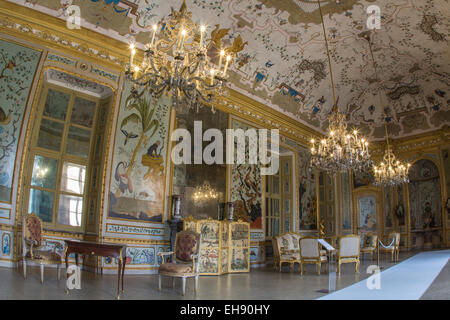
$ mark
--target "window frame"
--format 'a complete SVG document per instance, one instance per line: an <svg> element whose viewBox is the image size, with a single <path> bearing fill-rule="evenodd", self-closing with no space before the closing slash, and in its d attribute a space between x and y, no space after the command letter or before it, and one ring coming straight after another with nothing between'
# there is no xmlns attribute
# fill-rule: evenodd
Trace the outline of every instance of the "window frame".
<svg viewBox="0 0 450 320"><path fill-rule="evenodd" d="M37 115L30 132L32 135L26 164L29 171L26 176L24 187L24 202L25 207L24 212L29 212L30 189L52 192L53 196L52 221L48 222L43 221L43 228L61 231L85 232L88 213L91 173L91 169L97 134L97 124L100 111L101 99L67 88L49 83L45 83L42 87L40 96L35 114ZM55 189L50 189L31 185L33 170L35 155L58 160L55 185ZM81 224L80 226L74 226L58 223L60 200L61 195L82 197L83 201ZM64 124L59 151L44 148L37 145L42 119L45 119ZM75 193L62 190L63 167L65 163L71 163L85 167L85 174L84 189L82 194ZM70 154L66 152L69 130L71 126L90 131L90 138L88 154L86 158ZM69 98L65 120L57 119L44 115L44 109L48 94L50 89L64 93L69 95ZM92 126L88 127L71 122L72 112L76 98L81 98L95 103L95 108Z"/></svg>

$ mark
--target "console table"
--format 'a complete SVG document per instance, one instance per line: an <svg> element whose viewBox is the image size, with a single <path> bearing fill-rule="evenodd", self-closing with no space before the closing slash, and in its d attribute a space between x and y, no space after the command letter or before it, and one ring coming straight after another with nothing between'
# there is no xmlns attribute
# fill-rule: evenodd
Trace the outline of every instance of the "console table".
<svg viewBox="0 0 450 320"><path fill-rule="evenodd" d="M105 257L110 257L118 259L118 276L117 299L120 299L120 280L122 284L122 292L124 292L123 282L126 263L126 245L120 244L112 244L92 242L85 241L69 240L65 240L66 245L65 252L65 256L66 270L68 270L68 258L71 253L75 253L75 259L77 267L78 265L78 255L93 255ZM66 291L68 295L69 291L67 286ZM67 272L67 278L69 275Z"/></svg>

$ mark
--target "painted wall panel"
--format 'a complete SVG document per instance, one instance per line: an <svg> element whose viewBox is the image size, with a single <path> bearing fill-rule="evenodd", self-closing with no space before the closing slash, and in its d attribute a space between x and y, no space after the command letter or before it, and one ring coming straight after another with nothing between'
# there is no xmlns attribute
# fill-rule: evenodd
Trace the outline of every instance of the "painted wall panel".
<svg viewBox="0 0 450 320"><path fill-rule="evenodd" d="M15 170L15 163L19 138L22 126L23 118L37 67L41 54L41 52L13 43L4 40L0 40L0 201L5 202L10 202L11 200L13 177Z"/></svg>

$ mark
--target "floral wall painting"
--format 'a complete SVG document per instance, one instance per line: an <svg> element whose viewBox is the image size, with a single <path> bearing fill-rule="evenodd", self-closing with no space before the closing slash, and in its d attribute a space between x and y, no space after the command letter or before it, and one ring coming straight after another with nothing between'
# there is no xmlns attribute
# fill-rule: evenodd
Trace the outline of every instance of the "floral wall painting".
<svg viewBox="0 0 450 320"><path fill-rule="evenodd" d="M343 217L342 224L343 222L342 229L345 231L351 231L352 227L352 217L350 205L351 201L350 188L350 178L349 174L346 172L341 174L341 183L342 205L342 213Z"/></svg>
<svg viewBox="0 0 450 320"><path fill-rule="evenodd" d="M315 170L310 165L310 153L306 148L298 147L298 171L299 177L298 181L299 185L298 187L299 201L299 230L317 230L317 225L316 204L317 206L316 195Z"/></svg>
<svg viewBox="0 0 450 320"><path fill-rule="evenodd" d="M410 181L408 185L410 204L410 218L411 230L435 228L441 226L441 222L442 198L441 194L439 170L433 162L429 160L424 159L418 161L413 164L409 172L409 177Z"/></svg>
<svg viewBox="0 0 450 320"><path fill-rule="evenodd" d="M11 202L11 191L13 180L13 175L18 143L24 115L32 84L41 55L40 52L6 41L0 39L0 201L5 202Z"/></svg>
<svg viewBox="0 0 450 320"><path fill-rule="evenodd" d="M127 257L131 258L130 264L139 265L154 265L155 263L155 248L151 247L151 248L129 247L127 249Z"/></svg>
<svg viewBox="0 0 450 320"><path fill-rule="evenodd" d="M384 217L384 223L386 228L392 228L393 226L392 216L391 211L391 188L389 187L384 187L383 190L383 199L384 211L383 209Z"/></svg>
<svg viewBox="0 0 450 320"><path fill-rule="evenodd" d="M397 220L398 226L405 226L406 222L406 209L404 200L405 188L403 185L399 185L395 187L397 194L397 203L395 209L395 216Z"/></svg>
<svg viewBox="0 0 450 320"><path fill-rule="evenodd" d="M166 159L170 112L170 99L165 96L158 100L151 99L146 93L136 101L129 96L131 85L127 82L125 86L123 98L120 108L116 134L109 202L109 217L147 222L163 222L165 185Z"/></svg>
<svg viewBox="0 0 450 320"><path fill-rule="evenodd" d="M445 198L447 198L446 205L447 215L447 219L450 220L450 150L448 149L443 149L441 152L442 157L443 167L445 177L447 194Z"/></svg>
<svg viewBox="0 0 450 320"><path fill-rule="evenodd" d="M251 247L250 250L250 260L251 262L255 262L259 260L259 247Z"/></svg>
<svg viewBox="0 0 450 320"><path fill-rule="evenodd" d="M11 252L11 235L7 233L4 233L2 236L2 255L5 256L9 256Z"/></svg>
<svg viewBox="0 0 450 320"><path fill-rule="evenodd" d="M374 196L364 196L359 199L359 207L360 221L359 225L361 232L377 232L377 215L376 200Z"/></svg>
<svg viewBox="0 0 450 320"><path fill-rule="evenodd" d="M262 184L261 169L259 164L255 165L248 164L248 139L246 136L246 160L244 164L238 164L232 165L231 172L231 200L234 204L234 214L235 220L240 218L245 221L250 223L250 227L253 229L262 229ZM232 129L241 129L245 131L252 127L248 125L234 120L232 120Z"/></svg>

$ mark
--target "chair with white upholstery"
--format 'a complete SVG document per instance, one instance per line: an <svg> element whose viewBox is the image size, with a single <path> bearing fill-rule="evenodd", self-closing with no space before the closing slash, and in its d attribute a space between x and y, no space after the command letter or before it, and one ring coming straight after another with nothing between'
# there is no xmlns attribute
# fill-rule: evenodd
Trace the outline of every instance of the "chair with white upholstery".
<svg viewBox="0 0 450 320"><path fill-rule="evenodd" d="M337 258L338 266L338 274L340 275L341 268L341 264L346 263L355 263L355 272L359 273L360 255L360 251L361 239L359 235L347 235L340 238L339 243L339 249Z"/></svg>
<svg viewBox="0 0 450 320"><path fill-rule="evenodd" d="M283 263L288 263L290 267L296 263L300 263L299 250L299 240L301 236L300 234L292 232L288 232L278 236L274 238L273 242L274 252L274 268L278 267L281 273L281 267Z"/></svg>
<svg viewBox="0 0 450 320"><path fill-rule="evenodd" d="M320 245L317 238L313 237L304 237L299 240L300 248L300 259L301 275L303 275L303 264L317 264L317 270L319 276L321 272L321 264L327 264L328 262L327 256L322 254L321 253Z"/></svg>

